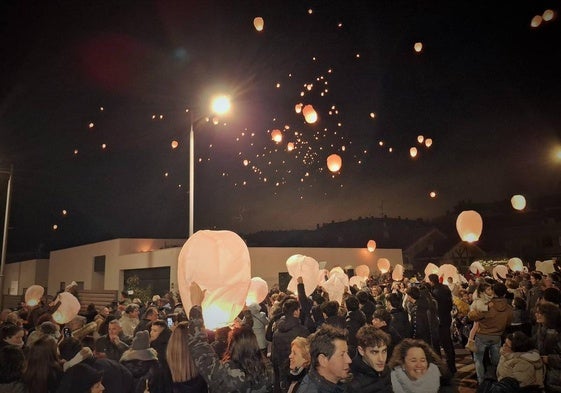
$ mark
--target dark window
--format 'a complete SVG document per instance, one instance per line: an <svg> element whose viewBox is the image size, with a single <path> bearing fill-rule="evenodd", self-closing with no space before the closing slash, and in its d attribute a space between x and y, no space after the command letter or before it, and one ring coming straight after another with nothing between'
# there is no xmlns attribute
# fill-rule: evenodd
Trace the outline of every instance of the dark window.
<svg viewBox="0 0 561 393"><path fill-rule="evenodd" d="M126 283L129 278L136 275L139 279L139 286L142 288L152 287L152 294L164 295L166 293L170 291L170 267L160 267L158 268L132 269L128 270L124 270L124 279L123 286L126 290Z"/></svg>
<svg viewBox="0 0 561 393"><path fill-rule="evenodd" d="M105 264L106 256L104 255L100 255L102 256L95 256L94 259L94 272L105 273Z"/></svg>

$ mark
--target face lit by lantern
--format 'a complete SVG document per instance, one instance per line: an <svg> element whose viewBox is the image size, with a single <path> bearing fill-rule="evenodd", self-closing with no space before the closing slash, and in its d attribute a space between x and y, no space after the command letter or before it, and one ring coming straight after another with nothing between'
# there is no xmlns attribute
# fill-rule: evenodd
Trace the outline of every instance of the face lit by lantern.
<svg viewBox="0 0 561 393"><path fill-rule="evenodd" d="M474 242L478 240L482 232L483 223L481 216L477 212L473 210L463 211L458 217L456 223L456 227L460 237L462 240L470 243Z"/></svg>
<svg viewBox="0 0 561 393"><path fill-rule="evenodd" d="M519 210L519 211L524 209L526 206L526 200L524 196L522 195L514 195L511 199L511 203L514 209Z"/></svg>
<svg viewBox="0 0 561 393"><path fill-rule="evenodd" d="M271 137L274 142L279 143L282 141L282 134L280 130L276 129L274 129L271 133Z"/></svg>
<svg viewBox="0 0 561 393"><path fill-rule="evenodd" d="M333 154L327 157L327 166L330 171L334 173L338 172L341 169L342 165L342 159L339 155L335 154Z"/></svg>
<svg viewBox="0 0 561 393"><path fill-rule="evenodd" d="M409 153L410 151L410 155L413 159L414 158L416 157L418 152L416 147L411 147Z"/></svg>
<svg viewBox="0 0 561 393"><path fill-rule="evenodd" d="M264 27L264 19L261 17L255 17L253 22L255 27L256 31L262 31Z"/></svg>
<svg viewBox="0 0 561 393"><path fill-rule="evenodd" d="M367 244L367 248L369 252L374 252L376 248L376 242L373 240L369 240Z"/></svg>

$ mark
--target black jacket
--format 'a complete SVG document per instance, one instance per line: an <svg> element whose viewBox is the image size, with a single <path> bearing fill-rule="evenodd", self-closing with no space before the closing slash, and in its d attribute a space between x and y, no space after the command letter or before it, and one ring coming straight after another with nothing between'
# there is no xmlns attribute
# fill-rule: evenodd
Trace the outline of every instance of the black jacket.
<svg viewBox="0 0 561 393"><path fill-rule="evenodd" d="M352 380L347 384L347 393L392 393L391 375L391 371L388 366L380 373L376 371L364 362L361 356L357 355L353 359L351 366L353 376Z"/></svg>

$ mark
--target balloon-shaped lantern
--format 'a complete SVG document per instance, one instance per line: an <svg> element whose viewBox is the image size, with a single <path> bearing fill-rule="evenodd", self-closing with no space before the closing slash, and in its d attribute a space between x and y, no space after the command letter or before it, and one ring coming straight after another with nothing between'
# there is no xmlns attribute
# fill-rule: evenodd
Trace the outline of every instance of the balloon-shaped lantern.
<svg viewBox="0 0 561 393"><path fill-rule="evenodd" d="M306 295L310 296L316 288L319 271L319 264L315 259L304 255L297 254L288 258L286 262L287 269L292 278L288 285L288 289L297 294L297 278L302 277Z"/></svg>
<svg viewBox="0 0 561 393"><path fill-rule="evenodd" d="M349 286L355 286L359 288L359 289L363 288L366 284L366 278L361 276L355 275L349 279Z"/></svg>
<svg viewBox="0 0 561 393"><path fill-rule="evenodd" d="M33 285L28 288L27 289L25 295L25 301L27 305L31 307L34 306L38 305L44 293L44 289L42 286L38 285Z"/></svg>
<svg viewBox="0 0 561 393"><path fill-rule="evenodd" d="M376 248L376 242L373 240L369 240L367 244L367 248L369 252L374 252Z"/></svg>
<svg viewBox="0 0 561 393"><path fill-rule="evenodd" d="M475 261L470 265L469 269L472 274L480 274L484 272L485 270L485 269L480 261Z"/></svg>
<svg viewBox="0 0 561 393"><path fill-rule="evenodd" d="M510 258L507 264L509 268L513 271L523 271L523 262L520 258L514 257L516 258Z"/></svg>
<svg viewBox="0 0 561 393"><path fill-rule="evenodd" d="M274 129L271 133L271 137L274 142L279 143L282 141L282 134L280 130L276 129Z"/></svg>
<svg viewBox="0 0 561 393"><path fill-rule="evenodd" d="M410 150L410 155L412 158L416 157L418 152L416 147L411 147Z"/></svg>
<svg viewBox="0 0 561 393"><path fill-rule="evenodd" d="M425 276L425 279L428 280L428 276L431 274L438 274L439 272L439 267L433 263L428 263L425 268L424 272Z"/></svg>
<svg viewBox="0 0 561 393"><path fill-rule="evenodd" d="M397 264L394 268L392 274L392 279L395 281L400 281L403 279L404 269L403 265L399 264Z"/></svg>
<svg viewBox="0 0 561 393"><path fill-rule="evenodd" d="M554 261L552 260L547 260L542 262L540 261L536 261L535 265L536 267L536 271L540 271L544 274L550 274L554 272L555 272Z"/></svg>
<svg viewBox="0 0 561 393"><path fill-rule="evenodd" d="M477 212L473 210L464 211L457 216L456 227L459 235L462 240L471 243L477 241L482 233L483 223L481 216Z"/></svg>
<svg viewBox="0 0 561 393"><path fill-rule="evenodd" d="M441 277L443 281L443 282L447 282L448 278L452 276L453 282L458 283L460 282L458 271L456 266L449 264L444 264L439 267L439 272L437 273L440 279Z"/></svg>
<svg viewBox="0 0 561 393"><path fill-rule="evenodd" d="M288 142L287 147L287 151L289 151L289 152L294 150L294 146L295 147L293 142Z"/></svg>
<svg viewBox="0 0 561 393"><path fill-rule="evenodd" d="M508 267L505 265L497 265L493 268L492 272L493 276L496 280L502 280L504 281L507 277L508 271Z"/></svg>
<svg viewBox="0 0 561 393"><path fill-rule="evenodd" d="M251 265L249 252L245 243L236 233L229 231L221 231L201 230L192 235L183 246L178 257L177 281L183 304L186 310L191 309L190 287L193 282L197 283L201 289L207 291L202 305L207 327L211 328L207 321L207 314L213 321L221 321L225 319L221 316L213 317L208 314L212 311L218 315L228 314L231 323L244 306L251 279ZM223 294L226 297L220 298Z"/></svg>
<svg viewBox="0 0 561 393"><path fill-rule="evenodd" d="M312 124L316 122L318 118L317 114L313 106L308 104L303 107L302 112L304 116L306 122Z"/></svg>
<svg viewBox="0 0 561 393"><path fill-rule="evenodd" d="M255 29L258 31L262 31L264 27L264 19L261 17L255 17L253 22L254 24Z"/></svg>
<svg viewBox="0 0 561 393"><path fill-rule="evenodd" d="M355 267L355 274L358 276L368 278L370 274L370 268L366 265L360 265Z"/></svg>
<svg viewBox="0 0 561 393"><path fill-rule="evenodd" d="M425 146L428 148L432 145L433 141L431 138L426 138L425 141Z"/></svg>
<svg viewBox="0 0 561 393"><path fill-rule="evenodd" d="M81 306L79 300L75 296L68 292L60 292L55 301L55 303L60 302L60 304L56 310L52 315L53 320L57 323L61 325L69 322L77 316L80 310Z"/></svg>
<svg viewBox="0 0 561 393"><path fill-rule="evenodd" d="M418 135L417 138L418 143L421 144L424 142L424 136L422 135Z"/></svg>
<svg viewBox="0 0 561 393"><path fill-rule="evenodd" d="M387 273L390 269L391 265L390 261L386 258L379 258L377 262L377 266L381 273L383 274Z"/></svg>
<svg viewBox="0 0 561 393"><path fill-rule="evenodd" d="M250 280L239 282L229 286L225 286L206 294L202 303L202 308L205 327L212 330L218 328L226 326L235 320L237 316L242 310L249 290Z"/></svg>
<svg viewBox="0 0 561 393"><path fill-rule="evenodd" d="M267 282L259 277L252 277L251 280L248 293L246 299L246 305L249 305L253 303L261 303L266 297L269 291Z"/></svg>
<svg viewBox="0 0 561 393"><path fill-rule="evenodd" d="M511 203L514 209L521 211L522 210L526 207L526 200L524 196L522 195L513 195L511 199Z"/></svg>
<svg viewBox="0 0 561 393"><path fill-rule="evenodd" d="M348 277L341 268L335 268L331 270L329 278L322 286L328 293L330 300L334 300L339 302L341 305L343 295L345 291L345 288L349 286L349 281Z"/></svg>
<svg viewBox="0 0 561 393"><path fill-rule="evenodd" d="M299 114L302 112L303 104L301 103L299 103L295 105L295 111L298 115Z"/></svg>
<svg viewBox="0 0 561 393"><path fill-rule="evenodd" d="M334 173L338 172L341 168L342 164L342 160L340 156L336 154L331 154L327 159L327 166L330 171Z"/></svg>

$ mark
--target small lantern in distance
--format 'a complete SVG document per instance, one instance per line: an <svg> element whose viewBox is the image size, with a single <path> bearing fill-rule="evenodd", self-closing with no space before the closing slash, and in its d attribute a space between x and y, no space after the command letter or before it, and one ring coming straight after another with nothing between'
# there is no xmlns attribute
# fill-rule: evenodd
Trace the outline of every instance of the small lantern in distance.
<svg viewBox="0 0 561 393"><path fill-rule="evenodd" d="M342 160L340 156L336 154L331 154L327 159L327 166L330 171L334 173L338 172L341 169L342 165Z"/></svg>
<svg viewBox="0 0 561 393"><path fill-rule="evenodd" d="M312 105L307 105L303 107L302 112L307 123L312 124L316 122L318 118L317 113L313 107Z"/></svg>
<svg viewBox="0 0 561 393"><path fill-rule="evenodd" d="M256 31L262 31L264 27L264 19L261 17L255 17L253 22L255 27Z"/></svg>
<svg viewBox="0 0 561 393"><path fill-rule="evenodd" d="M511 199L511 203L513 208L520 211L524 209L526 206L526 200L524 196L522 195L514 195Z"/></svg>
<svg viewBox="0 0 561 393"><path fill-rule="evenodd" d="M411 147L410 150L410 155L413 159L414 158L416 157L418 152L416 147Z"/></svg>
<svg viewBox="0 0 561 393"><path fill-rule="evenodd" d="M369 252L374 252L376 248L376 242L373 240L369 240L367 243L367 248Z"/></svg>
<svg viewBox="0 0 561 393"><path fill-rule="evenodd" d="M467 242L472 243L478 240L482 232L483 222L481 216L477 212L473 210L465 211L459 214L456 223L456 227L459 235L462 240Z"/></svg>
<svg viewBox="0 0 561 393"><path fill-rule="evenodd" d="M425 145L428 149L431 146L433 142L431 138L426 138L425 141Z"/></svg>
<svg viewBox="0 0 561 393"><path fill-rule="evenodd" d="M282 141L282 134L280 130L276 129L271 132L271 137L274 142L279 143Z"/></svg>
<svg viewBox="0 0 561 393"><path fill-rule="evenodd" d="M424 142L424 136L422 135L418 135L417 138L418 143L421 144Z"/></svg>
<svg viewBox="0 0 561 393"><path fill-rule="evenodd" d="M423 50L423 46L422 42L417 42L414 44L414 48L415 52L419 53Z"/></svg>

